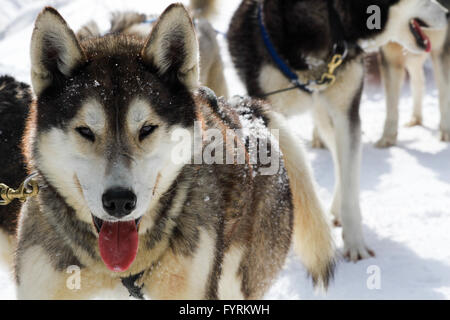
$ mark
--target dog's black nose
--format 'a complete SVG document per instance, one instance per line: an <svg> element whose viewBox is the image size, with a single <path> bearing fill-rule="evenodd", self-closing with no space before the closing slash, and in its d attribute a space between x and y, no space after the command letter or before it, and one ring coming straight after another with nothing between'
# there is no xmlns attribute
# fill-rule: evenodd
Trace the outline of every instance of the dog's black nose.
<svg viewBox="0 0 450 320"><path fill-rule="evenodd" d="M135 194L131 191L127 189L121 188L115 188L107 190L103 195L102 200L103 206L106 212L112 216L119 218L129 215L135 208L137 199Z"/></svg>

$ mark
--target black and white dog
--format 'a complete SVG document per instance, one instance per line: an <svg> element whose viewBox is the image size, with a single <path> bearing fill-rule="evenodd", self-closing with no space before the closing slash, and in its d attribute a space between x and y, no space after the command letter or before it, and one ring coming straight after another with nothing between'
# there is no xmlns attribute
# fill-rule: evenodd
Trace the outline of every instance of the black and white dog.
<svg viewBox="0 0 450 320"><path fill-rule="evenodd" d="M375 50L390 41L398 42L411 51L426 51L428 45L422 27L441 29L446 27L446 9L433 0L244 0L234 15L228 32L229 48L235 65L251 96L267 97L275 109L289 115L299 113L312 107L316 128L315 140L322 140L332 153L335 165L335 192L331 210L337 224L342 224L346 258L355 261L369 257L374 254L366 245L363 237L359 198L359 180L361 156L361 129L359 108L364 76L363 57L364 51Z"/></svg>

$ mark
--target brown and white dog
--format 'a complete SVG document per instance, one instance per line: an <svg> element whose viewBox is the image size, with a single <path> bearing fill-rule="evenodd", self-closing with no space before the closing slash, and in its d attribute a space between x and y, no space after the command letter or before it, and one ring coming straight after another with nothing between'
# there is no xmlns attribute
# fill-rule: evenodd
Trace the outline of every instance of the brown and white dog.
<svg viewBox="0 0 450 320"><path fill-rule="evenodd" d="M282 267L292 243L316 284L327 285L333 273L334 247L330 230L315 191L312 179L301 149L286 127L282 116L274 112L262 100L242 99L230 104L216 97L212 91L199 85L199 47L191 17L181 4L173 4L163 12L146 39L122 33L79 40L54 8L45 8L37 18L31 42L32 83L36 98L33 102L24 140L28 169L37 172L40 191L37 197L28 199L22 208L19 221L15 268L18 299L84 299L98 296L105 290L114 291L125 286L136 296L157 299L261 299ZM81 287L68 286L68 271L79 269ZM221 163L221 155L230 156L230 164ZM267 141L266 149L263 144L254 145L254 141ZM20 120L10 124L20 128ZM1 154L1 160L12 155Z"/></svg>

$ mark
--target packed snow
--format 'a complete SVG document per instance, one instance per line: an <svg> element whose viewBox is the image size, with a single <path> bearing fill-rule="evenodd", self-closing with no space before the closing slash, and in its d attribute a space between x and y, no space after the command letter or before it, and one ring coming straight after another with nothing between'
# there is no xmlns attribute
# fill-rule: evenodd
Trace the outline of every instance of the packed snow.
<svg viewBox="0 0 450 320"><path fill-rule="evenodd" d="M376 257L356 263L351 263L341 260L337 267L335 278L326 295L315 292L298 258L291 254L282 272L265 298L272 299L450 299L450 144L440 142L438 129L439 119L437 92L432 79L428 74L427 93L424 103L424 126L412 128L400 127L397 146L386 150L375 149L374 143L381 136L385 114L384 94L380 88L373 88L364 94L361 110L363 134L363 158L361 174L361 202L366 242L376 253ZM168 5L170 1L107 0L52 0L0 0L0 74L9 74L30 84L29 45L34 19L42 8L47 5L55 7L75 30L93 18L106 31L110 12L118 10L137 10L148 14L159 13ZM305 146L314 171L320 197L326 207L330 207L334 183L333 168L330 152L324 150L314 150L310 148L312 125L310 114L290 119L291 126ZM226 67L226 76L231 94L243 94L245 90L235 73L227 50L225 37L218 34ZM217 30L225 32L231 16L240 0L221 0L219 14L212 21ZM15 299L15 289L11 270L6 264L0 264L0 299ZM407 86L403 93L400 109L400 124L408 122L412 109L412 99ZM342 249L341 228L334 231L338 248Z"/></svg>

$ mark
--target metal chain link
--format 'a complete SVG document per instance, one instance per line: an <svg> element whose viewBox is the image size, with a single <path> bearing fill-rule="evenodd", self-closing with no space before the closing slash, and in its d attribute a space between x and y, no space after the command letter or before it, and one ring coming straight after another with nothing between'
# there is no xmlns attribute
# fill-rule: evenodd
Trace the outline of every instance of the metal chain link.
<svg viewBox="0 0 450 320"><path fill-rule="evenodd" d="M0 206L5 206L9 204L16 199L23 203L30 197L36 196L39 191L39 186L37 181L33 179L39 174L36 172L34 172L25 179L16 190L4 184L0 184Z"/></svg>

